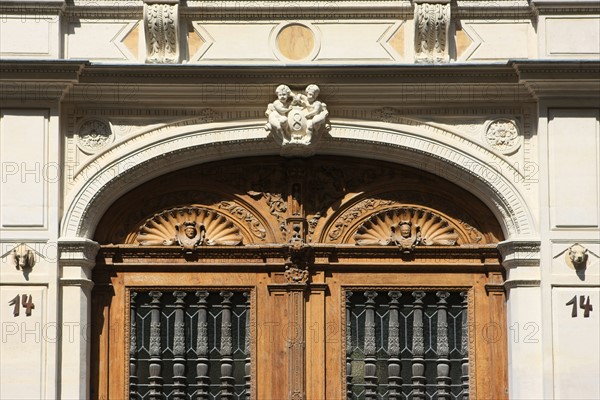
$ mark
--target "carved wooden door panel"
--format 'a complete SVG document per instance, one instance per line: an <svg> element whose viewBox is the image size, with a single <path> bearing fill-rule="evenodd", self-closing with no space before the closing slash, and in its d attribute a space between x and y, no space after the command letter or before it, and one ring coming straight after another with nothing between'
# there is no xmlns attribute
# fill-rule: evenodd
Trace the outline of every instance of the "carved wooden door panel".
<svg viewBox="0 0 600 400"><path fill-rule="evenodd" d="M267 158L240 160L203 165L169 174L142 185L115 202L104 216L94 237L102 244L94 271L92 354L92 397L144 399L276 399L475 398L503 398L506 390L506 364L503 279L495 245L503 236L491 212L474 196L433 175L396 165L351 159L314 157L306 160Z"/></svg>

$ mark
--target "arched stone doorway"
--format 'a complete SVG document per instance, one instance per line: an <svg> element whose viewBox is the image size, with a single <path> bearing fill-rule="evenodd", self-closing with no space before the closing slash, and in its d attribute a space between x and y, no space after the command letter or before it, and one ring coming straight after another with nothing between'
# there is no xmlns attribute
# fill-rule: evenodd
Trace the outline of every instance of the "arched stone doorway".
<svg viewBox="0 0 600 400"><path fill-rule="evenodd" d="M304 398L311 399L375 398L377 392L394 399L394 393L422 397L435 394L501 399L506 394L506 355L503 277L496 244L505 237L495 216L478 198L448 181L424 171L392 163L344 157L318 156L302 160L265 157L226 160L189 167L148 181L125 194L107 209L97 227L94 238L101 246L93 276L92 398L187 398L191 396L231 398L249 395L258 399Z"/></svg>

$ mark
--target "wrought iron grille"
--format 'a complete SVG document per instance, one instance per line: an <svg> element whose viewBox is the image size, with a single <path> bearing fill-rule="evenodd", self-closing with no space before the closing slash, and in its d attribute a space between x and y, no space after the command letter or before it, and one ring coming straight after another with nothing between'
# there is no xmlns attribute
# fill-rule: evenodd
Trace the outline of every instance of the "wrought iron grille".
<svg viewBox="0 0 600 400"><path fill-rule="evenodd" d="M468 331L467 292L439 290L426 291L420 290L355 290L346 292L346 354L347 398L364 400L383 399L469 399Z"/></svg>
<svg viewBox="0 0 600 400"><path fill-rule="evenodd" d="M152 290L148 291L130 291L130 348L129 387L130 399L175 400L250 399L251 364L250 343L250 317L251 297L249 291L169 290Z"/></svg>

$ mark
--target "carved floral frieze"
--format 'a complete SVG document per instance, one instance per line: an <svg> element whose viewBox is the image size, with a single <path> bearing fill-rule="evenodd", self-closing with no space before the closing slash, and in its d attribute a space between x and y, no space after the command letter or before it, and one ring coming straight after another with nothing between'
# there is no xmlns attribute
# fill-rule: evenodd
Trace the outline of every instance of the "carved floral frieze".
<svg viewBox="0 0 600 400"><path fill-rule="evenodd" d="M183 248L189 250L199 246L210 245L232 246L242 244L243 238L238 227L225 217L214 210L198 207L182 207L167 210L155 215L146 221L139 230L136 240L139 245L173 245L178 244Z"/></svg>

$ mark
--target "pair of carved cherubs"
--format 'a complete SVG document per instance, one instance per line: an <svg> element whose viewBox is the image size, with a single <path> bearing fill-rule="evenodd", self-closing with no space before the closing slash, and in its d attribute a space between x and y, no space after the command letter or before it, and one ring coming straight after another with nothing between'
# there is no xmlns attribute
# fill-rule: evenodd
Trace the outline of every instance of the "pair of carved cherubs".
<svg viewBox="0 0 600 400"><path fill-rule="evenodd" d="M309 145L315 136L320 132L322 128L327 126L326 120L329 114L325 103L317 100L320 90L317 85L313 84L306 87L304 94L296 94L286 85L279 85L276 89L277 100L269 104L265 114L268 119L265 129L271 132L281 141L282 145L293 144Z"/></svg>

